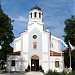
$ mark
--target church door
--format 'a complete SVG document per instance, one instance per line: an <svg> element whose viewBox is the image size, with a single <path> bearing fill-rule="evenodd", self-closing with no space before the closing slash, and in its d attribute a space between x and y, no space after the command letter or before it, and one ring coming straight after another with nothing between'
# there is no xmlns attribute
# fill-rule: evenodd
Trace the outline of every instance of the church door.
<svg viewBox="0 0 75 75"><path fill-rule="evenodd" d="M39 69L39 57L35 55L36 56L32 56L31 61L31 71L38 71Z"/></svg>

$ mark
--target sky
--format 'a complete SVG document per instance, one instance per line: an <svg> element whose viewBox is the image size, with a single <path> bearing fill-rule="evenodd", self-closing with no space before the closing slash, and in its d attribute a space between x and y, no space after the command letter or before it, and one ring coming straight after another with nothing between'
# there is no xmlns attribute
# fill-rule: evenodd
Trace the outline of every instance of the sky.
<svg viewBox="0 0 75 75"><path fill-rule="evenodd" d="M42 9L43 14L44 26L44 30L46 30L46 28L49 28L49 30L51 33L53 35L59 38L63 39L64 31L65 24L64 23L65 20L71 17L71 15L75 15L75 0L0 0L1 2L3 11L12 19L14 20L14 23L12 23L13 27L14 27L13 32L15 36L16 37L20 36L20 33L24 31L26 29L27 29L28 20L29 16L30 9L36 5Z"/></svg>

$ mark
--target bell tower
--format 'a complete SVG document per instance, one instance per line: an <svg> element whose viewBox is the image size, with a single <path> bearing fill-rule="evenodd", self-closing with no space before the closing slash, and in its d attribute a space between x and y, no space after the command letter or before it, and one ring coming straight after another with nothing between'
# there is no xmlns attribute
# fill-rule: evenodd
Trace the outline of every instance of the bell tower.
<svg viewBox="0 0 75 75"><path fill-rule="evenodd" d="M43 14L41 8L40 8L37 6L36 6L32 8L31 9L29 13L29 24L35 22L42 23L43 21L42 17L43 19L42 15L43 17Z"/></svg>

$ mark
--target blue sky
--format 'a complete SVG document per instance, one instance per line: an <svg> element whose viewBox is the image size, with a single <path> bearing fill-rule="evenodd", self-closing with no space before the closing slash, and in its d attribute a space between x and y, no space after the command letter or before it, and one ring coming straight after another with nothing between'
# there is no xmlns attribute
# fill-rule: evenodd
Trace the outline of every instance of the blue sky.
<svg viewBox="0 0 75 75"><path fill-rule="evenodd" d="M11 18L14 19L14 23L13 24L14 28L13 33L14 31L15 37L21 36L20 35L19 33L23 32L27 27L29 14L30 9L36 5L40 7L41 8L43 12L44 28L44 29L49 28L50 32L55 36L60 37L58 38L62 38L62 37L64 34L64 30L63 30L65 26L64 23L65 19L72 17L70 16L74 14L75 16L75 1L73 0L0 0L1 2L3 11Z"/></svg>

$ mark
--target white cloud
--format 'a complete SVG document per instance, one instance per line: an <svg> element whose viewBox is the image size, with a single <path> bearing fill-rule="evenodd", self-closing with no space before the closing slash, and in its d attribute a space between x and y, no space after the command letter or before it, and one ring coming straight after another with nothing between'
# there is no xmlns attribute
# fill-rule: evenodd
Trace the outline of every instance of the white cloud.
<svg viewBox="0 0 75 75"><path fill-rule="evenodd" d="M29 20L27 18L23 16L19 16L18 18L11 18L14 20L18 21L27 22Z"/></svg>

